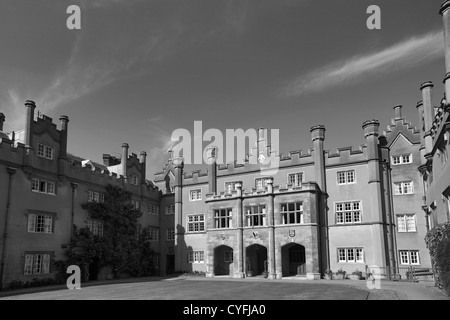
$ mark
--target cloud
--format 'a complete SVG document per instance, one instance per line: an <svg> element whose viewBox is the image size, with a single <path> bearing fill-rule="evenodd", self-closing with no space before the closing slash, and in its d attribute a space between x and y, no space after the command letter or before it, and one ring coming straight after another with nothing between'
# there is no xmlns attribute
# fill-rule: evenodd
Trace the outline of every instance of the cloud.
<svg viewBox="0 0 450 320"><path fill-rule="evenodd" d="M66 64L53 78L45 89L41 91L36 101L43 112L48 112L64 104L88 95L120 79L126 79L130 77L136 77L147 73L167 59L170 55L178 50L179 41L183 30L176 19L171 19L157 28L152 28L151 32L140 34L130 40L125 31L119 28L115 30L80 32L76 37Z"/></svg>
<svg viewBox="0 0 450 320"><path fill-rule="evenodd" d="M294 96L298 96L313 92L317 92L337 86L355 83L369 77L375 76L412 67L435 59L444 55L443 32L434 31L418 37L414 37L396 44L383 50L362 55L356 55L345 61L340 61L298 77L282 88L281 95L285 97Z"/></svg>

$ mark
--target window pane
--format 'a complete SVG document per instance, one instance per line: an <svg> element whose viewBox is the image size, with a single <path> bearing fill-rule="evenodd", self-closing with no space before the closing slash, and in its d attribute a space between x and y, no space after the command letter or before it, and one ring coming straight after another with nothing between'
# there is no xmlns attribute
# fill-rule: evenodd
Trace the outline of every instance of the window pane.
<svg viewBox="0 0 450 320"><path fill-rule="evenodd" d="M345 262L346 260L345 249L338 249L339 261L340 262Z"/></svg>
<svg viewBox="0 0 450 320"><path fill-rule="evenodd" d="M406 227L408 232L415 232L416 230L415 215L407 215L406 217L406 221L407 227Z"/></svg>
<svg viewBox="0 0 450 320"><path fill-rule="evenodd" d="M398 217L397 215L397 220L398 232L406 232L406 228L405 217L404 215L399 215Z"/></svg>

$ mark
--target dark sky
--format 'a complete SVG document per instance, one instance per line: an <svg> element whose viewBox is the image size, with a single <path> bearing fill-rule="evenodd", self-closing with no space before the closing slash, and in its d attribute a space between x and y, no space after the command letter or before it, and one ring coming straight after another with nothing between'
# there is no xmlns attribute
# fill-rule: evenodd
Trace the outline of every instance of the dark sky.
<svg viewBox="0 0 450 320"><path fill-rule="evenodd" d="M183 128L193 131L194 120L203 121L203 129L267 128L280 130L280 152L311 147L309 128L317 124L324 124L327 130L326 149L364 144L361 126L366 119L379 119L384 130L392 117L394 104L402 104L409 120L417 123L416 104L420 99L420 83L430 80L436 84L434 102L438 104L443 92L442 80L445 74L443 52L442 20L438 13L442 0L413 1L401 0L227 0L102 0L79 1L49 0L1 0L0 5L0 111L6 114L5 130L11 131L23 128L25 99L35 100L39 109L57 122L61 114L69 116L69 152L99 162L103 153L119 153L123 142L129 142L131 152L148 151L150 164L149 175L161 169L173 142L169 140L174 129ZM369 30L366 26L368 5L378 5L381 9L381 30ZM68 5L79 5L81 9L81 30L67 30Z"/></svg>

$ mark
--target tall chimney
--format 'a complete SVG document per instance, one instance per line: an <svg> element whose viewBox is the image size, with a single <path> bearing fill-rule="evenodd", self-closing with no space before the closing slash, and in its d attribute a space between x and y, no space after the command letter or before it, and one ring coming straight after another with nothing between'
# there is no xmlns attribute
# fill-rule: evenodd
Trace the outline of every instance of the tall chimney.
<svg viewBox="0 0 450 320"><path fill-rule="evenodd" d="M147 153L144 151L143 150L140 154L141 170L142 174L141 179L141 183L145 183L146 179L146 161Z"/></svg>
<svg viewBox="0 0 450 320"><path fill-rule="evenodd" d="M325 127L322 125L316 125L318 126L313 126L310 130L313 143L314 155L314 169L315 179L320 188L322 192L326 193L326 187L325 164L323 142L325 138Z"/></svg>
<svg viewBox="0 0 450 320"><path fill-rule="evenodd" d="M444 32L444 45L446 70L446 74L444 82L445 86L446 96L450 98L450 40L450 1L447 0L442 3L439 13L442 15L443 20Z"/></svg>
<svg viewBox="0 0 450 320"><path fill-rule="evenodd" d="M207 160L208 170L208 177L209 193L211 193L216 194L217 190L217 165L216 163L218 148L214 146L211 146L206 149Z"/></svg>
<svg viewBox="0 0 450 320"><path fill-rule="evenodd" d="M121 171L124 178L124 179L128 179L127 172L127 168L128 150L129 146L127 143L123 143L122 145L122 149L121 166Z"/></svg>
<svg viewBox="0 0 450 320"><path fill-rule="evenodd" d="M403 118L402 115L402 105L397 105L393 108L394 110L395 117L394 120L398 120Z"/></svg>
<svg viewBox="0 0 450 320"><path fill-rule="evenodd" d="M5 115L2 113L0 113L0 131L3 131L3 127L5 119Z"/></svg>
<svg viewBox="0 0 450 320"><path fill-rule="evenodd" d="M27 109L26 114L25 135L25 144L27 147L31 147L32 143L32 126L34 119L34 110L36 107L35 102L31 100L26 100L25 105Z"/></svg>
<svg viewBox="0 0 450 320"><path fill-rule="evenodd" d="M433 123L434 117L434 108L432 104L432 90L433 86L432 82L428 81L421 85L420 89L422 92L423 103L424 113L424 126L425 130L424 135L426 155L427 154L431 153L432 149L432 139L430 131Z"/></svg>
<svg viewBox="0 0 450 320"><path fill-rule="evenodd" d="M67 154L67 147L68 129L68 125L69 119L67 116L63 115L60 117L61 127L61 138L60 153L60 157L64 158Z"/></svg>

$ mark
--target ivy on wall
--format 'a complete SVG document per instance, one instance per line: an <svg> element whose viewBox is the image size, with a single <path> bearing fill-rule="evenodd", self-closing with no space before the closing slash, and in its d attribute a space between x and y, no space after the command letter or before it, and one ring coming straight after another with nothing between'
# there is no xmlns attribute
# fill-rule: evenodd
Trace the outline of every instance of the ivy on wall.
<svg viewBox="0 0 450 320"><path fill-rule="evenodd" d="M116 279L125 273L134 276L148 276L156 273L154 261L156 255L149 244L150 237L149 228L144 228L141 232L138 227L138 220L142 213L131 205L131 193L119 187L107 185L104 202L87 202L81 206L88 211L90 218L103 222L103 236L95 235L86 227L78 229L75 225L72 237L69 244L64 245L66 259L54 262L62 277L67 277L66 270L69 265L75 265L80 266L82 281L87 281L89 277L89 266L95 262L99 268L110 266Z"/></svg>
<svg viewBox="0 0 450 320"><path fill-rule="evenodd" d="M425 238L426 245L429 250L435 278L436 286L445 290L448 295L450 295L450 221L429 230Z"/></svg>

